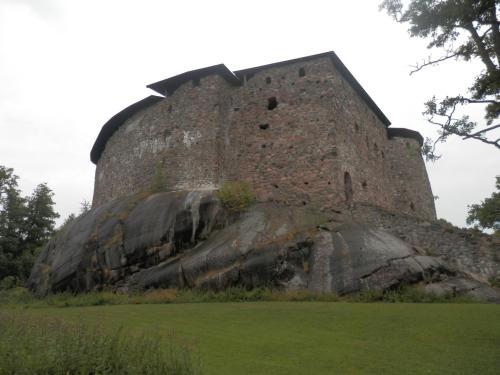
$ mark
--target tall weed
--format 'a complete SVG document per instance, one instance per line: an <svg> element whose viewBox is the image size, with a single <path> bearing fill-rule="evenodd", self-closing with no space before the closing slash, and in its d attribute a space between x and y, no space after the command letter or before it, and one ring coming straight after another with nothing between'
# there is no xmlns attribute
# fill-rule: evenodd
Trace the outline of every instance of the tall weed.
<svg viewBox="0 0 500 375"><path fill-rule="evenodd" d="M63 375L90 374L173 374L180 375L201 374L200 360L192 354L192 349L171 334L167 338L153 332L140 336L133 336L122 329L93 327L80 323L71 324L54 318L40 317L36 318L25 313L13 314L13 310L0 311L0 375L15 374L59 374Z"/></svg>

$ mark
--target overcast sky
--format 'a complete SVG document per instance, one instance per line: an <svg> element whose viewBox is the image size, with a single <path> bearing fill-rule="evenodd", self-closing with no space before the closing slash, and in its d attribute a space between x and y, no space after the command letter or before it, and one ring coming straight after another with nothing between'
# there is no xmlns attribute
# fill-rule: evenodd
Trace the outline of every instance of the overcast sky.
<svg viewBox="0 0 500 375"><path fill-rule="evenodd" d="M80 202L92 199L95 166L89 161L89 152L103 124L118 111L152 93L145 85L190 70L224 62L229 69L236 70L333 50L340 58L395 126L412 128L427 136L433 136L433 129L422 117L423 103L433 95L441 96L464 93L481 64L448 62L409 77L410 65L430 54L422 40L410 40L404 25L397 24L378 10L378 0L334 1L258 1L72 0L0 0L0 165L14 168L20 179L20 187L27 196L39 182L46 182L55 193L56 209L63 217L79 210ZM493 192L495 175L500 174L500 151L476 141L454 140L442 145L443 159L427 166L434 194L440 198L436 201L438 216L461 226L465 225L467 205L479 202ZM482 111L474 110L476 118L482 119Z"/></svg>

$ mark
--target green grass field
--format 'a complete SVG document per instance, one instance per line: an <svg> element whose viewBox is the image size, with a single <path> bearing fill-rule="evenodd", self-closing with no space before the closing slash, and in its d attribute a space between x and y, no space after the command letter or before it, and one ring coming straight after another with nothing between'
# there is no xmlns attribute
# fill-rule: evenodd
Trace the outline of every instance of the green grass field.
<svg viewBox="0 0 500 375"><path fill-rule="evenodd" d="M151 330L169 331L174 329L177 335L196 344L201 354L204 374L458 374L500 374L500 306L481 304L414 304L295 302L253 302L249 303L211 303L103 306L70 308L47 308L23 309L25 314L50 316L70 320L82 320L108 326L121 325L130 329L131 334ZM13 314L17 309L9 309Z"/></svg>

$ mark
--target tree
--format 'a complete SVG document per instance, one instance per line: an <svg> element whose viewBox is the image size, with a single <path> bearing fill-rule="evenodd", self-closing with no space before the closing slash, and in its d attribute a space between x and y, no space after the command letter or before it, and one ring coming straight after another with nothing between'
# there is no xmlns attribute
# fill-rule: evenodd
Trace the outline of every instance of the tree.
<svg viewBox="0 0 500 375"><path fill-rule="evenodd" d="M25 201L21 196L18 187L18 177L14 174L12 169L0 166L0 280L7 276L17 275L19 270L19 265L17 261L23 253L20 250L24 234L23 230L26 213Z"/></svg>
<svg viewBox="0 0 500 375"><path fill-rule="evenodd" d="M47 184L43 183L38 185L32 195L27 200L27 205L26 226L25 230L26 236L25 241L25 246L33 248L39 247L49 240L50 236L54 233L55 219L60 216L54 210L53 192L48 188Z"/></svg>
<svg viewBox="0 0 500 375"><path fill-rule="evenodd" d="M6 277L15 278L22 281L27 279L38 250L47 241L54 231L55 219L60 216L54 211L53 193L46 184L39 184L30 197L22 197L18 185L18 177L14 174L13 169L0 166L0 281Z"/></svg>
<svg viewBox="0 0 500 375"><path fill-rule="evenodd" d="M85 199L80 203L80 211L78 215L74 213L70 213L64 220L62 224L59 228L56 229L56 233L64 228L69 224L82 215L90 211L91 209L91 203Z"/></svg>
<svg viewBox="0 0 500 375"><path fill-rule="evenodd" d="M80 203L80 215L87 213L91 208L91 203L85 199Z"/></svg>
<svg viewBox="0 0 500 375"><path fill-rule="evenodd" d="M474 204L468 207L468 211L467 224L471 224L478 223L479 228L488 229L493 229L496 233L500 234L500 176L496 176L496 186L497 192L494 192L490 198L486 198L481 204Z"/></svg>
<svg viewBox="0 0 500 375"><path fill-rule="evenodd" d="M484 69L475 77L469 89L469 95L456 94L439 100L434 97L425 103L425 114L429 122L439 128L437 140L427 138L423 148L423 153L428 160L435 160L440 157L436 152L436 145L440 142L445 142L449 136L456 135L466 139L477 140L500 150L500 137L498 133L500 126L496 121L500 114L500 59L499 0L384 0L379 8L385 10L398 22L409 24L409 36L430 40L426 48L445 51L438 57L431 57L417 64L410 75L426 67L452 59L469 61L478 59L482 64ZM480 126L467 115L458 116L459 108L466 105L484 105L486 124Z"/></svg>

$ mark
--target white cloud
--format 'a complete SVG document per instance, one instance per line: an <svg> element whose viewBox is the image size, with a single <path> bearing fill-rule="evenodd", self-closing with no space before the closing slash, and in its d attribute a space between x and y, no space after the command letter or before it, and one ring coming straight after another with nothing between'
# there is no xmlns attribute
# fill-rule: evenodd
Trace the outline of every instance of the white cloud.
<svg viewBox="0 0 500 375"><path fill-rule="evenodd" d="M54 20L59 14L59 8L57 0L0 0L0 6L7 5L13 7L21 7L27 9L34 12L42 18L47 19Z"/></svg>

